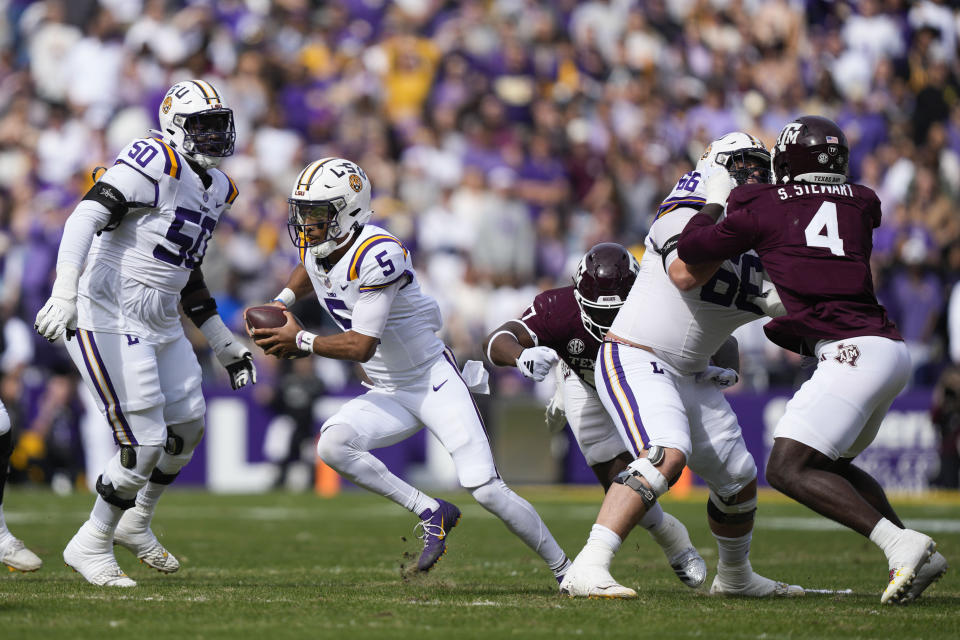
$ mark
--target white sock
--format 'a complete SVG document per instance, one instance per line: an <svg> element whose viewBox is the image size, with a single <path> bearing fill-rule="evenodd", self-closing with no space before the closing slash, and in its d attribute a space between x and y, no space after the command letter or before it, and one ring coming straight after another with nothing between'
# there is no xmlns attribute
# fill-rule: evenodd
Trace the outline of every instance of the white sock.
<svg viewBox="0 0 960 640"><path fill-rule="evenodd" d="M889 557L891 551L895 544L899 539L903 531L886 518L881 518L870 533L869 538L874 543Z"/></svg>
<svg viewBox="0 0 960 640"><path fill-rule="evenodd" d="M99 494L90 515L89 521L96 530L102 533L111 535L111 536L124 512L124 510L105 501Z"/></svg>
<svg viewBox="0 0 960 640"><path fill-rule="evenodd" d="M670 514L663 513L660 524L650 530L651 537L663 550L668 559L672 561L684 551L692 546L689 536L684 525L676 518Z"/></svg>
<svg viewBox="0 0 960 640"><path fill-rule="evenodd" d="M160 498L169 485L160 484L148 481L138 493L136 497L136 505L152 516L156 508L158 502Z"/></svg>
<svg viewBox="0 0 960 640"><path fill-rule="evenodd" d="M0 503L0 544L4 543L8 537L12 537L12 535L9 531L6 524L2 507L2 503Z"/></svg>
<svg viewBox="0 0 960 640"><path fill-rule="evenodd" d="M719 552L719 562L728 565L740 565L746 562L749 567L749 553L752 536L752 531L743 536L735 538L729 538L713 534L717 541Z"/></svg>
<svg viewBox="0 0 960 640"><path fill-rule="evenodd" d="M470 489L471 494L478 503L503 521L507 528L538 554L555 573L563 570L568 559L532 505L507 487L500 478L496 478L478 487Z"/></svg>
<svg viewBox="0 0 960 640"><path fill-rule="evenodd" d="M664 514L665 513L659 503L654 503L653 507L649 508L645 515L641 519L638 523L641 527L649 531L652 531L662 525Z"/></svg>
<svg viewBox="0 0 960 640"><path fill-rule="evenodd" d="M415 494L413 497L411 511L421 517L424 512L428 510L432 513L436 511L439 507L439 502L433 498L415 489Z"/></svg>

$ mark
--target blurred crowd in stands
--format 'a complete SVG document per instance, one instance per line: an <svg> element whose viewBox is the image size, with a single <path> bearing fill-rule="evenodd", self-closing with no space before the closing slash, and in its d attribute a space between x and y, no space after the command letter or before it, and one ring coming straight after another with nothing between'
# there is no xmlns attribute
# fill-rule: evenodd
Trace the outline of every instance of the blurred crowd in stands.
<svg viewBox="0 0 960 640"><path fill-rule="evenodd" d="M199 76L215 84L236 113L237 152L221 165L240 188L240 197L215 234L202 268L227 323L240 332L242 307L271 299L281 288L297 257L286 235L287 197L297 172L308 162L327 155L348 157L364 167L373 182L375 218L411 248L423 286L442 304L445 337L460 358L480 358L479 345L489 329L520 312L540 289L568 284L578 258L597 241L616 241L639 250L658 204L711 140L731 130L744 130L771 144L781 127L799 114L824 114L841 124L851 144L851 177L879 192L885 217L874 238L876 290L912 349L916 385L933 387L960 357L960 61L957 0L552 0L396 0L0 0L0 310L3 384L0 393L14 417L29 416L27 427L55 443L58 424L82 411L69 392L73 368L60 345L48 345L32 332L33 318L49 294L63 222L89 185L93 167L110 164L124 144L154 128L162 95L176 81ZM745 390L795 384L804 375L795 360L771 344L752 326L741 331ZM336 391L354 378L350 367L315 359L320 388ZM263 402L277 404L271 381L290 373L259 357ZM526 393L525 381L509 372L496 372L499 393ZM309 325L327 323L318 307L307 303L296 310ZM211 380L221 374L205 354Z"/></svg>

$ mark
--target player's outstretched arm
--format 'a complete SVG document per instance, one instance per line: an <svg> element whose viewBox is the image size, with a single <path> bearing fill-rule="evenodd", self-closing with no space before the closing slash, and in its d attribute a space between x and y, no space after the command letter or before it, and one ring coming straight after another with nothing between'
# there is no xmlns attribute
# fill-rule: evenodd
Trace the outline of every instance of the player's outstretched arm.
<svg viewBox="0 0 960 640"><path fill-rule="evenodd" d="M551 368L560 359L555 351L548 347L536 346L528 332L515 321L508 321L492 332L483 343L484 351L491 363L500 366L516 366L524 376L539 382L545 379Z"/></svg>
<svg viewBox="0 0 960 640"><path fill-rule="evenodd" d="M226 368L233 389L238 389L249 383L256 384L256 370L251 352L242 341L227 328L217 311L217 306L206 285L200 267L192 271L187 284L181 292L181 304L185 314L202 332L213 350L218 360Z"/></svg>

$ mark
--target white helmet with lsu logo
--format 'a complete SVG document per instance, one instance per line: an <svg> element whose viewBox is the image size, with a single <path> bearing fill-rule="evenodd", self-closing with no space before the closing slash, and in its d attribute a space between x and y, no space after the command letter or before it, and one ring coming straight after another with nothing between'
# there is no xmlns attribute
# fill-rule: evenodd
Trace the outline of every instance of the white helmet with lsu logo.
<svg viewBox="0 0 960 640"><path fill-rule="evenodd" d="M232 109L226 106L220 93L209 83L203 80L196 79L176 83L167 92L159 109L160 136L166 143L205 169L217 166L221 158L232 155L236 136Z"/></svg>
<svg viewBox="0 0 960 640"><path fill-rule="evenodd" d="M299 175L289 198L288 231L293 242L302 251L307 249L318 258L326 257L350 240L352 234L372 218L370 181L361 167L349 160L331 157L318 160L307 165Z"/></svg>
<svg viewBox="0 0 960 640"><path fill-rule="evenodd" d="M731 132L712 142L705 150L698 161L696 169L702 176L706 176L710 165L715 164L726 168L731 177L735 179L740 186L751 180L761 183L771 183L771 172L770 153L760 140L749 134L742 132Z"/></svg>

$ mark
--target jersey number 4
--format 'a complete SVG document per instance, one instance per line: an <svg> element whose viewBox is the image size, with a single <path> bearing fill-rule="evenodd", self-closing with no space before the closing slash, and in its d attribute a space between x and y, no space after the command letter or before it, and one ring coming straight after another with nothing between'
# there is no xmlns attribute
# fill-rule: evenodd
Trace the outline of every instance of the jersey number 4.
<svg viewBox="0 0 960 640"><path fill-rule="evenodd" d="M836 204L825 200L804 230L807 247L822 247L830 250L833 255L844 256L843 241L839 236Z"/></svg>
<svg viewBox="0 0 960 640"><path fill-rule="evenodd" d="M159 244L154 247L153 256L159 260L175 266L182 265L191 270L199 266L202 262L208 242L216 225L216 220L199 212L187 209L179 206L175 211L175 217L164 237L174 245L175 251L165 246Z"/></svg>

